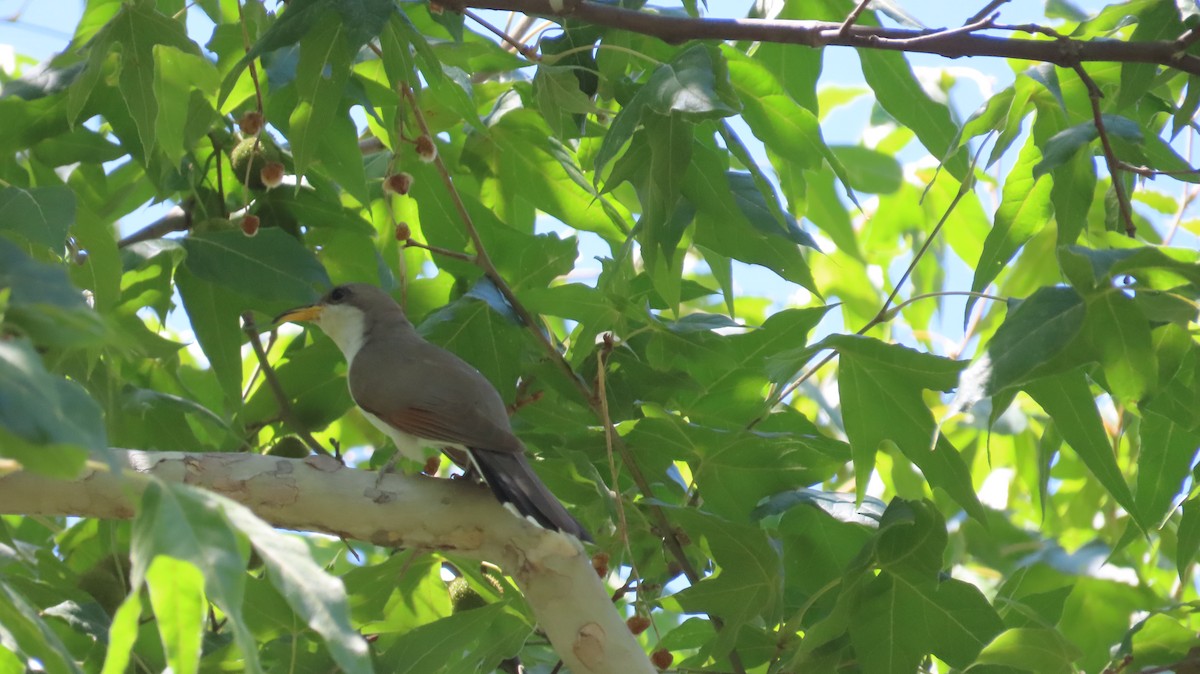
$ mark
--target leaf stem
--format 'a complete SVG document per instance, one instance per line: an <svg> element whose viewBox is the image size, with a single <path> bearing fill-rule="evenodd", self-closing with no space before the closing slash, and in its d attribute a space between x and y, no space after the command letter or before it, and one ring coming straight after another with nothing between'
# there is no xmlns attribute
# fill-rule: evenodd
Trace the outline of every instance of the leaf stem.
<svg viewBox="0 0 1200 674"><path fill-rule="evenodd" d="M273 368L270 363L266 352L262 346L252 311L242 313L243 329L259 363L261 373L277 401L280 411L280 416L288 427L315 453L332 456L299 422L289 399Z"/></svg>

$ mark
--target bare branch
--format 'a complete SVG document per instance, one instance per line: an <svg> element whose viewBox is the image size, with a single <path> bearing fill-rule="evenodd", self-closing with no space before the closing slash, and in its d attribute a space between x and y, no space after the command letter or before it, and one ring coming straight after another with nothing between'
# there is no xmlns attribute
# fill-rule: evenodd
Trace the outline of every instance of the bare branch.
<svg viewBox="0 0 1200 674"><path fill-rule="evenodd" d="M998 8L1011 0L991 0L988 4L965 21L963 25L968 25L976 23L995 13Z"/></svg>
<svg viewBox="0 0 1200 674"><path fill-rule="evenodd" d="M376 487L377 474L347 468L327 456L315 455L301 460L251 454L156 452L110 449L117 463L127 469L120 474L108 473L99 455L87 473L74 481L57 480L23 470L14 461L0 459L0 513L129 519L135 515L138 495L153 478L211 490L246 506L273 526L361 540L387 547L408 547L442 551L499 564L516 581L555 650L573 672L600 674L650 674L655 671L618 611L578 541L538 527L502 508L486 488L465 481L387 474Z"/></svg>
<svg viewBox="0 0 1200 674"><path fill-rule="evenodd" d="M190 210L177 205L160 218L139 230L119 240L117 244L118 248L123 248L144 241L161 238L167 234L190 229L192 223Z"/></svg>
<svg viewBox="0 0 1200 674"><path fill-rule="evenodd" d="M870 4L872 0L860 0L854 9L850 13L838 29L838 36L844 38L855 24L863 12Z"/></svg>
<svg viewBox="0 0 1200 674"><path fill-rule="evenodd" d="M442 4L459 11L467 8L490 9L546 16L565 16L595 24L657 37L673 44L693 39L746 40L822 47L828 45L937 54L950 58L984 56L1021 59L1072 67L1072 63L1093 61L1153 63L1200 75L1200 57L1181 53L1175 41L1067 40L1063 42L1016 39L976 33L943 34L945 30L919 30L853 25L844 36L840 34L842 24L833 22L792 20L696 18L659 14L581 0L567 1L561 11L556 11L551 0L451 0ZM935 36L914 45L905 41L924 36Z"/></svg>
<svg viewBox="0 0 1200 674"><path fill-rule="evenodd" d="M1109 136L1103 120L1103 116L1100 104L1103 94L1096 82L1088 75L1082 64L1076 63L1072 66L1087 88L1095 126L1099 137L1120 213L1125 224L1125 233L1131 238L1136 237L1136 227L1133 220L1132 210L1128 196L1121 181L1120 163L1111 144Z"/></svg>

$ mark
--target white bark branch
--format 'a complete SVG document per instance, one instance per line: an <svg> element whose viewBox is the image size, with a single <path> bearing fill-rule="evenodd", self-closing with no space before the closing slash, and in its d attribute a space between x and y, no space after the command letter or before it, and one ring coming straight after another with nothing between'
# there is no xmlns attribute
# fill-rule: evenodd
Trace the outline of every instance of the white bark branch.
<svg viewBox="0 0 1200 674"><path fill-rule="evenodd" d="M120 463L129 470L210 490L244 504L273 526L296 530L321 532L389 547L418 547L449 552L498 564L516 581L557 653L575 674L647 674L655 671L614 605L580 544L572 538L540 528L506 511L483 486L420 476L388 475L377 490L375 474L347 468L327 456L312 456L302 460L248 454L156 452L113 449ZM0 514L133 518L144 482L96 469L73 481L59 481L23 470L0 476Z"/></svg>

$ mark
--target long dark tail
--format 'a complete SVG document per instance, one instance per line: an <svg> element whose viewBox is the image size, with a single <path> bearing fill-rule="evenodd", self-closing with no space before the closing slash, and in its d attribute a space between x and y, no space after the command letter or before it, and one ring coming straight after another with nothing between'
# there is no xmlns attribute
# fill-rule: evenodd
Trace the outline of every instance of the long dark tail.
<svg viewBox="0 0 1200 674"><path fill-rule="evenodd" d="M510 504L521 515L531 519L542 527L573 535L581 540L591 542L592 538L579 522L569 514L565 508L540 480L522 453L502 452L476 448L470 448L471 457L483 479L501 503Z"/></svg>

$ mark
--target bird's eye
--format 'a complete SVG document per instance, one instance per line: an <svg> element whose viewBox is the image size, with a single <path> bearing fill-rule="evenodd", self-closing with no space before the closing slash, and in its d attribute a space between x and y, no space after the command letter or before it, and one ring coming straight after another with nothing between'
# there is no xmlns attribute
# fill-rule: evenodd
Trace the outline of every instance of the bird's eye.
<svg viewBox="0 0 1200 674"><path fill-rule="evenodd" d="M342 287L336 287L330 293L329 298L331 302L337 303L343 301L349 295L349 291Z"/></svg>

